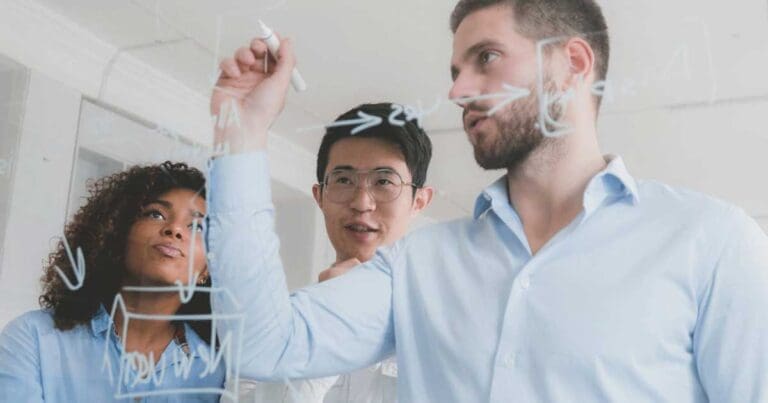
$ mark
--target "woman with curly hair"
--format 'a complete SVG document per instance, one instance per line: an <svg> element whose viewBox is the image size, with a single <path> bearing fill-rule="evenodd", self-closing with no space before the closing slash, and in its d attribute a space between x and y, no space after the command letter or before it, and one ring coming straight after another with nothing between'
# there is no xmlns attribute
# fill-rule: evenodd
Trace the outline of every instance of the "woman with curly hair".
<svg viewBox="0 0 768 403"><path fill-rule="evenodd" d="M203 174L185 164L165 162L159 165L137 167L100 179L89 187L90 197L65 228L64 237L50 256L42 278L41 310L26 313L9 323L0 335L0 402L102 402L130 398L140 401L218 401L217 390L222 387L225 373L221 361L211 360L211 322L174 320L183 317L199 319L210 313L210 294L199 291L182 300L181 284L187 292L195 285L209 286L201 224L206 209Z"/></svg>

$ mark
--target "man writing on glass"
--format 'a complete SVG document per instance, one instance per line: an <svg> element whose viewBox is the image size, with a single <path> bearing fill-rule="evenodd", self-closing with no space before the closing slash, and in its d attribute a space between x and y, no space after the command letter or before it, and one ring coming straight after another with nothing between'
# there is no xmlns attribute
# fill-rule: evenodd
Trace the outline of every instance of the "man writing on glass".
<svg viewBox="0 0 768 403"><path fill-rule="evenodd" d="M464 125L478 164L487 169L506 169L506 174L479 195L473 216L416 231L336 281L287 295L273 225L265 147L268 128L281 111L295 57L287 40L274 71L264 75L247 68L266 56L261 45L253 43L250 57L229 61L218 86L237 92L213 94L212 109L234 97L248 117L242 130L218 130L215 141L228 143L235 154L215 160L209 234L213 282L248 300L243 308L214 300L216 312L246 311L248 318L243 353L243 372L262 379L300 378L331 374L369 365L397 349L399 370L398 390L400 401L589 402L597 401L768 402L768 240L757 224L741 210L704 195L632 177L620 157L601 155L597 138L598 99L593 91L606 76L609 52L607 28L599 6L591 0L461 0L450 18L454 36L451 71L454 82L450 95L464 110ZM531 94L502 106L496 96L512 89Z"/></svg>

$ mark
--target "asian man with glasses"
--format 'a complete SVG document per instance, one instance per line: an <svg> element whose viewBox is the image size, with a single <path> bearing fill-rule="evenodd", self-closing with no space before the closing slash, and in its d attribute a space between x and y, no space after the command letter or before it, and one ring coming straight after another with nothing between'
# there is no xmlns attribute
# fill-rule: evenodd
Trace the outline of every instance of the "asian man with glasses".
<svg viewBox="0 0 768 403"><path fill-rule="evenodd" d="M342 275L355 266L372 258L379 246L390 245L405 235L417 214L430 204L434 190L425 184L432 152L431 141L415 119L406 119L402 125L390 124L388 118L395 109L392 103L363 104L339 116L336 121L355 119L360 112L383 118L381 124L354 134L354 127L331 127L325 133L318 152L316 174L318 183L313 186L313 195L324 216L327 233L336 253L336 261L318 277L321 282ZM383 403L396 401L397 365L393 356L381 362L347 375L300 381L291 381L290 385L262 383L241 378L239 388L240 401L254 402L329 403Z"/></svg>

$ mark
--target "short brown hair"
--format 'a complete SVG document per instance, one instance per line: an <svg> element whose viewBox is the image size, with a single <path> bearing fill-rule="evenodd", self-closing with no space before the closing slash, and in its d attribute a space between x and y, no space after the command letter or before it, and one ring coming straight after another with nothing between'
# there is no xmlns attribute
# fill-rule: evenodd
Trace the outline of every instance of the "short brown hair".
<svg viewBox="0 0 768 403"><path fill-rule="evenodd" d="M537 41L550 38L578 36L588 42L595 55L595 65L596 81L605 80L607 74L610 49L607 25L600 6L593 0L460 0L453 10L450 20L450 28L454 34L462 21L470 14L481 9L498 5L511 7L513 12L518 32L525 37Z"/></svg>

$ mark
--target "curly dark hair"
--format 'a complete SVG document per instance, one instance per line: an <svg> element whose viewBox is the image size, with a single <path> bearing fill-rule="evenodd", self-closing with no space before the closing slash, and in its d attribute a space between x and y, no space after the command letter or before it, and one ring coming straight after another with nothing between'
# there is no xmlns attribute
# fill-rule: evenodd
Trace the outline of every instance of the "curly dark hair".
<svg viewBox="0 0 768 403"><path fill-rule="evenodd" d="M64 229L64 235L73 253L77 247L82 248L85 266L85 277L81 288L73 291L65 283L54 268L58 267L70 279L75 277L73 267L67 254L63 239L59 241L55 250L50 254L41 279L43 291L39 299L41 307L52 310L56 329L67 330L81 324L87 324L98 312L102 304L108 311L120 289L125 269L125 253L128 233L146 203L169 191L176 189L188 189L205 198L205 177L199 170L184 164L167 161L159 165L135 166L127 170L107 176L88 184L89 196L85 205L80 208ZM207 314L211 312L209 292L197 292L190 301L182 306L178 313L194 314ZM210 322L195 321L188 324L210 345ZM209 278L204 286L210 286Z"/></svg>

